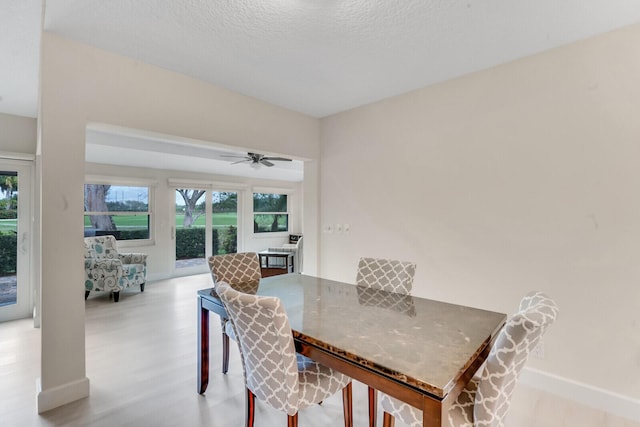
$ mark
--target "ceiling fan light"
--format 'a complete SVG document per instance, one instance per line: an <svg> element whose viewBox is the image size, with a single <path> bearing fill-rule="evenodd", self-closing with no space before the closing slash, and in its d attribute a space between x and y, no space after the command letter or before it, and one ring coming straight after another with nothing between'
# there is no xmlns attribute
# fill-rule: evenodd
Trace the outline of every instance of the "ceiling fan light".
<svg viewBox="0 0 640 427"><path fill-rule="evenodd" d="M256 162L252 162L250 165L251 168L258 169L260 168L260 163Z"/></svg>

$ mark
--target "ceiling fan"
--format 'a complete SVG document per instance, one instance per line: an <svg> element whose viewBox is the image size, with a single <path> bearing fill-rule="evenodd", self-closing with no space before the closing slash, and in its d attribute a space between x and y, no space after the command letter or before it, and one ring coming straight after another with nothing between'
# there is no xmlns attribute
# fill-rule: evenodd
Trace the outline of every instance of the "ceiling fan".
<svg viewBox="0 0 640 427"><path fill-rule="evenodd" d="M250 163L250 167L251 166L255 168L260 167L260 165L264 165L268 167L274 166L274 162L273 164L272 161L285 161L289 162L293 160L287 158L266 156L262 154L256 153L248 152L246 156L232 155L221 155L221 157L233 158L237 158L242 159L234 162L230 164L246 163Z"/></svg>

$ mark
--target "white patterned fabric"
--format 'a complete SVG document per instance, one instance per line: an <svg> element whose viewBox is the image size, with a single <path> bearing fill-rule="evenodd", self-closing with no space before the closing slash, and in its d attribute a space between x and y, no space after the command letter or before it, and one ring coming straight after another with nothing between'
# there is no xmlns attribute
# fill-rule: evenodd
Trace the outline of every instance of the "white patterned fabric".
<svg viewBox="0 0 640 427"><path fill-rule="evenodd" d="M509 318L504 327L500 332L490 352L479 379L472 379L458 397L448 412L448 426L453 427L505 427L505 420L511 397L519 375L530 353L536 347L547 328L556 320L558 309L554 301L541 292L530 292L521 301L518 312ZM422 411L387 395L383 394L380 400L383 410L408 425L414 427L422 427Z"/></svg>
<svg viewBox="0 0 640 427"><path fill-rule="evenodd" d="M248 293L256 293L261 277L261 271L257 253L253 252L240 253L220 255L216 255L209 258L208 261L214 283L221 281L229 284L235 289L241 292Z"/></svg>
<svg viewBox="0 0 640 427"><path fill-rule="evenodd" d="M105 236L91 237L84 238L85 250L85 291L109 291L118 292L134 285L140 285L143 291L146 280L146 262L147 254L141 253L122 253L118 251L115 238L110 235Z"/></svg>
<svg viewBox="0 0 640 427"><path fill-rule="evenodd" d="M219 281L225 282L230 285L235 289L241 292L252 294L256 294L261 278L261 271L257 253L253 252L248 252L244 253L237 253L211 256L208 260L214 284ZM235 334L231 326L226 318L221 318L221 327L224 339L224 334L235 341ZM223 354L223 358L227 359L223 361L223 373L226 373L226 364L228 363L228 354Z"/></svg>
<svg viewBox="0 0 640 427"><path fill-rule="evenodd" d="M410 294L416 267L416 263L400 261L372 258L360 258L358 266L358 271L356 279L356 285L402 294Z"/></svg>
<svg viewBox="0 0 640 427"><path fill-rule="evenodd" d="M224 282L217 282L214 287L228 313L237 337L245 374L246 387L257 397L273 407L290 415L295 415L299 409L318 403L350 384L350 378L300 355L296 355L291 328L285 311L279 298L252 295L239 292Z"/></svg>

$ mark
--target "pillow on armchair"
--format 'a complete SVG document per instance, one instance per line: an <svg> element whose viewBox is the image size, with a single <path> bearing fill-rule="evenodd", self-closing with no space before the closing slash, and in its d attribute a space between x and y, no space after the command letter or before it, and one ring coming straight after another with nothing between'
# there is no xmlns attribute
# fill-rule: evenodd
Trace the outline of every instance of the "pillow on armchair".
<svg viewBox="0 0 640 427"><path fill-rule="evenodd" d="M146 262L147 254L141 253L122 253L118 252L115 238L110 235L105 236L89 237L84 239L85 247L85 300L89 295L91 291L104 291L113 292L114 302L119 302L119 291L138 284L143 293L146 280Z"/></svg>

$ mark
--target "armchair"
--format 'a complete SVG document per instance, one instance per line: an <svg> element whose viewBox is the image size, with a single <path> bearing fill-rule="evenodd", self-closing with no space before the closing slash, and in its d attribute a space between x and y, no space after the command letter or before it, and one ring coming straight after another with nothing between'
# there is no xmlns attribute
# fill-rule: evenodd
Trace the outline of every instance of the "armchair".
<svg viewBox="0 0 640 427"><path fill-rule="evenodd" d="M285 243L282 247L269 247L268 250L270 252L284 252L293 254L293 258L294 266L293 271L297 273L301 273L303 268L302 251L302 240L303 236L300 234L289 234L289 243Z"/></svg>
<svg viewBox="0 0 640 427"><path fill-rule="evenodd" d="M114 302L119 302L119 291L138 284L143 293L146 280L146 262L147 254L141 253L122 253L118 252L115 238L110 235L96 237L89 237L84 239L85 249L85 299L87 299L91 291L107 291L113 293Z"/></svg>

